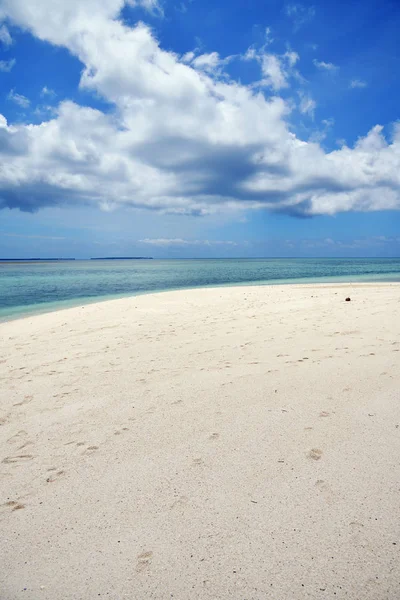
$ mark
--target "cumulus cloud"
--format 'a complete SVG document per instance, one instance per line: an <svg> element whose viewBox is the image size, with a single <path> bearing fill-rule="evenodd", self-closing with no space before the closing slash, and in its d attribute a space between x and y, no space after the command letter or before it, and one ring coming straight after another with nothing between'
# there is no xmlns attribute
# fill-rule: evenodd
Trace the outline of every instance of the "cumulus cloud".
<svg viewBox="0 0 400 600"><path fill-rule="evenodd" d="M183 58L183 62L191 62L191 66L197 70L202 71L210 75L215 77L220 76L223 72L224 67L235 57L231 56L222 59L217 52L203 54L189 60L188 59L188 54L195 54L193 53L187 53Z"/></svg>
<svg viewBox="0 0 400 600"><path fill-rule="evenodd" d="M386 140L381 126L376 126L351 148L345 145L339 150L326 153L317 141L304 142L291 131L289 121L293 102L278 96L280 89L287 89L299 56L294 51L279 55L255 51L266 85L262 90L219 76L212 67L220 57L211 53L202 55L203 67L190 64L196 56L181 57L161 48L152 31L142 23L130 28L119 17L124 0L70 0L66 2L35 0L33 7L24 0L0 0L0 18L8 18L15 25L28 30L39 39L67 48L83 65L80 87L104 97L115 109L106 113L68 101L60 102L51 116L38 125L10 124L0 116L0 206L32 211L41 207L67 203L94 203L106 210L125 205L171 213L201 215L224 210L269 209L301 215L333 214L339 211L393 209L400 208L400 129L395 129L393 137ZM311 97L304 95L303 112L310 115L315 107Z"/></svg>
<svg viewBox="0 0 400 600"><path fill-rule="evenodd" d="M289 51L281 55L265 52L265 46L258 51L254 47L250 47L243 56L243 60L254 60L258 61L261 67L262 79L252 84L253 88L267 87L271 88L275 92L289 87L289 81L291 77L295 77L297 73L293 68L299 59L299 55L295 52Z"/></svg>
<svg viewBox="0 0 400 600"><path fill-rule="evenodd" d="M192 60L192 64L197 68L207 70L211 70L215 69L218 65L220 61L219 55L216 51L208 54L203 54L199 56Z"/></svg>
<svg viewBox="0 0 400 600"><path fill-rule="evenodd" d="M280 90L281 88L288 87L287 75L280 60L276 55L270 54L265 54L262 58L262 63L263 83L268 86L270 86L276 91Z"/></svg>
<svg viewBox="0 0 400 600"><path fill-rule="evenodd" d="M182 56L182 61L185 63L190 63L195 57L195 52L191 51L187 52Z"/></svg>
<svg viewBox="0 0 400 600"><path fill-rule="evenodd" d="M220 57L219 53L215 52L200 54L196 56L197 49L186 53L181 58L181 62L189 64L196 70L201 71L216 78L222 76L226 78L224 71L225 67L236 58L242 58L242 57L233 55L223 58Z"/></svg>

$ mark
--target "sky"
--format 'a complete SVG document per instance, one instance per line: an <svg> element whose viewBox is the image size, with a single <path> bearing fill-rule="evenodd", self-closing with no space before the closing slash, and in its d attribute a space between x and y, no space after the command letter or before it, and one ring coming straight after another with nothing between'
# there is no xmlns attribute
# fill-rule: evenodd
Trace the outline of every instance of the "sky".
<svg viewBox="0 0 400 600"><path fill-rule="evenodd" d="M383 257L400 256L400 192L399 51L400 5L398 0L321 0L310 2L263 0L44 0L0 0L0 258L135 256L171 257L352 256Z"/></svg>

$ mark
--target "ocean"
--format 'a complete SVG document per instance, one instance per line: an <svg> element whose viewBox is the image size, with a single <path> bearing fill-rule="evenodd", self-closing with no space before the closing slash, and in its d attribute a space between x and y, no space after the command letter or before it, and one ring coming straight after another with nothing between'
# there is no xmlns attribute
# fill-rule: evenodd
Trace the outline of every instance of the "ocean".
<svg viewBox="0 0 400 600"><path fill-rule="evenodd" d="M286 259L253 259L115 260L37 261L0 262L0 321L46 312L96 301L162 291L202 287L225 286L250 284L261 285L299 283L354 282L400 282L400 258L380 259Z"/></svg>

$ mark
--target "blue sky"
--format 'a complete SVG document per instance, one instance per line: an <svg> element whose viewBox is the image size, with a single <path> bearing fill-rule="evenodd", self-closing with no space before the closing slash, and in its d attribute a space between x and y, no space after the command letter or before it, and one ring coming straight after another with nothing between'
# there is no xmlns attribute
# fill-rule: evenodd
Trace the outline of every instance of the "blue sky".
<svg viewBox="0 0 400 600"><path fill-rule="evenodd" d="M395 1L348 2L327 0L311 2L191 0L71 0L67 3L47 0L0 0L0 257L60 256L147 255L158 257L213 256L400 256L400 131L398 110L400 59L398 40L400 5Z"/></svg>

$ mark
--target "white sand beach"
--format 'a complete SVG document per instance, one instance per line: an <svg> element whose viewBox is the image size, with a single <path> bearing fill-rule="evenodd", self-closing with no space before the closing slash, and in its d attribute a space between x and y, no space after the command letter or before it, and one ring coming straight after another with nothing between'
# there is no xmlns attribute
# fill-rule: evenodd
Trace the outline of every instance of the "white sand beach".
<svg viewBox="0 0 400 600"><path fill-rule="evenodd" d="M163 293L100 303L0 324L0 598L4 600L92 600L96 598L142 600L266 600L309 599L396 600L400 599L400 284L301 285L204 289Z"/></svg>

